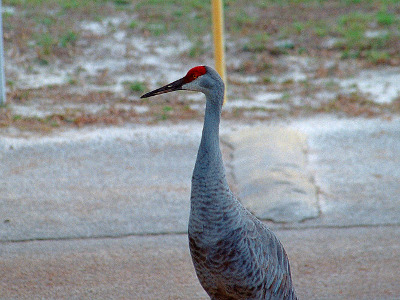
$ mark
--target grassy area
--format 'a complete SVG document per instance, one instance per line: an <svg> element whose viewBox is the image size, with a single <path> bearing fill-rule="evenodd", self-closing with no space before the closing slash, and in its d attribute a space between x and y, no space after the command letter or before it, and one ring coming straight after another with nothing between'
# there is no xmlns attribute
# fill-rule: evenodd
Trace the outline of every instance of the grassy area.
<svg viewBox="0 0 400 300"><path fill-rule="evenodd" d="M19 70L30 75L40 73L36 70L50 69L55 66L70 66L76 64L77 58L85 59L85 51L96 47L102 41L114 43L118 34L122 33L121 45L115 45L122 54L129 68L120 72L105 65L102 69L91 72L83 67L75 66L69 69L64 84L34 88L18 88L18 75L10 76L7 80L11 102L22 104L34 101L50 99L56 103L68 102L78 104L94 103L104 105L105 109L97 113L68 110L63 114L56 113L46 117L34 118L15 113L8 107L0 108L0 127L12 124L20 128L35 124L40 128L55 128L62 125L81 125L98 123L113 124L137 120L156 121L192 118L198 117L198 111L190 109L191 102L173 102L169 106L139 102L136 98L150 88L149 80L129 76L145 65L128 63L137 58L136 45L131 45L125 41L140 37L155 43L169 40L171 33L180 33L171 36L190 39L191 45L178 57L184 60L200 60L211 55L211 1L195 0L25 0L5 0L2 5L9 8L3 14L5 48L19 64ZM310 78L300 83L290 78L281 84L274 79L288 70L287 66L280 64L277 58L286 58L285 55L310 56L328 58L336 62L334 66L328 67L322 66L316 71L315 78L349 75L337 66L337 60L355 60L363 66L380 65L400 65L400 0L390 0L224 0L224 7L228 56L241 58L237 66L228 66L229 74L256 74L259 78L258 83L283 94L280 103L291 103L293 109L289 111L259 108L253 110L263 110L266 116L298 115L302 113L343 112L349 115L372 115L399 112L399 100L388 106L365 101L366 95L340 95L332 100L313 107L297 107L292 100L296 92L303 98L310 98L322 88L309 83ZM114 107L114 103L125 103L135 98L136 104L150 107L149 111L141 114L131 110L124 111ZM245 99L253 91L251 83L230 81ZM243 118L248 108L236 108L225 117ZM96 59L103 61L114 55L107 44ZM121 95L108 87L119 82L116 77L123 73ZM322 89L336 93L339 88L332 83ZM83 24L101 28L103 33L85 29ZM81 93L86 84L99 89ZM157 55L157 51L149 47L150 55Z"/></svg>
<svg viewBox="0 0 400 300"><path fill-rule="evenodd" d="M242 46L244 51L257 52L267 51L274 55L288 53L311 54L320 49L329 37L337 38L338 42L333 47L335 51L341 52L343 58L365 58L374 63L387 63L390 57L399 57L399 38L400 22L399 11L400 5L398 0L338 0L334 1L322 0L274 0L252 1L224 0L226 27L229 39L236 40L247 37ZM125 25L136 32L157 36L167 34L173 31L178 31L185 34L194 41L210 33L210 2L199 0L93 0L88 1L70 0L3 0L4 6L14 6L26 11L27 18L22 19L9 14L5 15L5 31L10 35L18 32L20 36L12 36L20 40L19 47L33 46L30 37L34 37L39 59L44 57L67 48L73 48L74 44L79 38L79 29L75 22L89 19L101 21L105 17L120 11L137 14L138 18ZM291 47L275 47L274 41L291 38ZM194 57L204 52L199 43L190 52L190 56ZM368 36L369 31L383 31L380 35L373 37Z"/></svg>

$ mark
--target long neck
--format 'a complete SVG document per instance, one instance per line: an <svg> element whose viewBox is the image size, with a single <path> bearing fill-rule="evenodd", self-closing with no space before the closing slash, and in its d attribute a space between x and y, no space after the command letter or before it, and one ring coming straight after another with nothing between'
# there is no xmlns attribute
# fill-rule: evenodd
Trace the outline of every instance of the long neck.
<svg viewBox="0 0 400 300"><path fill-rule="evenodd" d="M217 103L219 101L212 101L213 94L206 96L207 98L204 123L201 141L199 148L195 167L193 175L198 175L202 178L211 176L220 179L224 176L224 170L219 141L219 128L221 108Z"/></svg>
<svg viewBox="0 0 400 300"><path fill-rule="evenodd" d="M211 94L207 96L207 100L204 123L201 141L193 174L192 181L191 210L191 215L197 215L197 213L207 211L207 219L209 220L218 215L226 211L227 207L231 206L233 201L233 197L227 182L220 148L219 137L219 125L220 121L221 107L218 103L222 103L222 99L216 98L220 101L215 101L216 97Z"/></svg>
<svg viewBox="0 0 400 300"><path fill-rule="evenodd" d="M192 179L191 208L189 223L189 235L194 236L198 232L202 232L210 237L214 235L217 236L224 230L229 215L235 219L237 214L237 210L240 206L229 188L226 178L219 141L219 129L221 106L213 106L223 100L213 102L211 98L216 99L210 95L207 100L203 131Z"/></svg>

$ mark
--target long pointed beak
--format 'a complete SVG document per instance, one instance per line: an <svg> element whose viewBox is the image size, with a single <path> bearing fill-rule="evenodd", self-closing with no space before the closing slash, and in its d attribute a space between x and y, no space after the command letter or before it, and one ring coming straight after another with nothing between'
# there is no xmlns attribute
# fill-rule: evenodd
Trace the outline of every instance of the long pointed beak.
<svg viewBox="0 0 400 300"><path fill-rule="evenodd" d="M146 98L161 94L170 92L178 90L182 90L182 85L185 83L184 78L182 78L180 79L175 81L157 89L147 93L141 96L140 98Z"/></svg>

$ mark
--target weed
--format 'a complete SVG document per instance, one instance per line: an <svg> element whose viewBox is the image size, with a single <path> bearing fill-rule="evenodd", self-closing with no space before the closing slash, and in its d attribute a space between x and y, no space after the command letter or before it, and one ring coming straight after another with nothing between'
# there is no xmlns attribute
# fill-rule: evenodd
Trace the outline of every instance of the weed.
<svg viewBox="0 0 400 300"><path fill-rule="evenodd" d="M359 92L353 92L349 94L340 94L335 98L328 102L322 105L319 109L320 111L329 112L343 112L348 115L355 116L365 116L369 117L377 115L379 112L380 108L379 104L374 103L373 101L369 100L367 96Z"/></svg>
<svg viewBox="0 0 400 300"><path fill-rule="evenodd" d="M157 119L162 121L166 121L168 118L167 114L164 113L160 115L157 117Z"/></svg>
<svg viewBox="0 0 400 300"><path fill-rule="evenodd" d="M11 80L12 79L7 79L6 82L7 86L11 89L13 89L15 85L15 81Z"/></svg>
<svg viewBox="0 0 400 300"><path fill-rule="evenodd" d="M167 25L163 23L146 23L144 27L145 31L149 32L151 35L155 36L159 36L167 33Z"/></svg>
<svg viewBox="0 0 400 300"><path fill-rule="evenodd" d="M13 115L12 118L13 121L21 120L22 118L22 116L17 114L18 115Z"/></svg>
<svg viewBox="0 0 400 300"><path fill-rule="evenodd" d="M52 54L54 46L57 44L56 39L49 33L44 33L42 34L38 34L34 36L36 43L39 47L38 51L39 57L42 56L47 56L51 54Z"/></svg>
<svg viewBox="0 0 400 300"><path fill-rule="evenodd" d="M77 79L72 77L68 77L67 81L69 85L77 85L78 81Z"/></svg>
<svg viewBox="0 0 400 300"><path fill-rule="evenodd" d="M200 39L199 39L195 41L190 48L188 53L189 57L194 58L196 58L202 55L206 52L206 50L204 46L204 42Z"/></svg>
<svg viewBox="0 0 400 300"><path fill-rule="evenodd" d="M261 52L267 49L268 41L270 40L270 36L266 33L265 32L261 33L257 33L251 36L249 41L243 46L243 50L245 51L254 52Z"/></svg>
<svg viewBox="0 0 400 300"><path fill-rule="evenodd" d="M344 49L340 57L343 59L354 59L359 58L361 53L357 50L354 50Z"/></svg>
<svg viewBox="0 0 400 300"><path fill-rule="evenodd" d="M136 20L132 20L129 24L128 26L130 30L131 28L132 30L137 28L138 26L138 22Z"/></svg>
<svg viewBox="0 0 400 300"><path fill-rule="evenodd" d="M357 4L361 3L362 0L345 0L344 2L348 5Z"/></svg>
<svg viewBox="0 0 400 300"><path fill-rule="evenodd" d="M192 112L193 111L191 107L189 106L191 105L185 104L183 108L184 111L188 112Z"/></svg>
<svg viewBox="0 0 400 300"><path fill-rule="evenodd" d="M61 1L61 5L64 10L74 10L78 9L81 5L79 0L63 0L65 1Z"/></svg>
<svg viewBox="0 0 400 300"><path fill-rule="evenodd" d="M374 38L370 39L370 44L372 49L381 49L386 48L387 45L390 40L391 40L392 36L390 33L386 33Z"/></svg>
<svg viewBox="0 0 400 300"><path fill-rule="evenodd" d="M368 27L369 22L373 21L373 17L371 14L352 13L341 16L338 20L338 30L342 35L345 38L336 45L343 50L341 57L344 58L360 58L358 57L366 58L373 63L388 62L388 54L379 50L386 48L391 39L391 34L385 34L371 38L366 37L365 33ZM390 14L381 12L377 14L378 21L381 25L385 24L387 25L392 24L393 20Z"/></svg>
<svg viewBox="0 0 400 300"><path fill-rule="evenodd" d="M351 28L355 26L360 26L365 29L367 25L372 19L370 15L359 12L351 12L351 13L344 15L340 16L338 22L338 23L341 27L342 28Z"/></svg>
<svg viewBox="0 0 400 300"><path fill-rule="evenodd" d="M156 119L162 121L168 120L173 109L171 106L170 106L167 105L162 107L162 112L156 115Z"/></svg>
<svg viewBox="0 0 400 300"><path fill-rule="evenodd" d="M121 6L125 6L130 4L131 1L129 0L114 0L113 2L117 5Z"/></svg>
<svg viewBox="0 0 400 300"><path fill-rule="evenodd" d="M268 76L264 76L262 79L262 82L265 84L269 84L273 82L272 78Z"/></svg>
<svg viewBox="0 0 400 300"><path fill-rule="evenodd" d="M147 1L140 0L135 6L135 10L142 16L146 16L143 20L146 25L144 26L146 31L155 36L163 34L168 30L175 30L185 32L188 37L203 35L209 30L210 18L210 6L207 1L197 0L182 1L184 0L175 1L151 0ZM152 23L148 23L150 19Z"/></svg>
<svg viewBox="0 0 400 300"><path fill-rule="evenodd" d="M163 110L164 113L167 113L172 111L174 109L170 106L164 106L162 110Z"/></svg>
<svg viewBox="0 0 400 300"><path fill-rule="evenodd" d="M338 25L337 30L344 38L344 42L339 42L338 46L347 50L351 49L354 50L360 50L365 48L365 40L364 36L367 29L368 24L371 20L371 16L357 12L353 12L346 15L341 16L338 20Z"/></svg>
<svg viewBox="0 0 400 300"><path fill-rule="evenodd" d="M243 32L243 30L250 26L252 26L258 21L258 17L249 15L245 10L240 10L238 11L237 11L233 18L232 29L237 32Z"/></svg>
<svg viewBox="0 0 400 300"><path fill-rule="evenodd" d="M389 26L393 24L396 20L396 16L393 14L386 11L380 10L376 15L376 19L379 25L384 26Z"/></svg>
<svg viewBox="0 0 400 300"><path fill-rule="evenodd" d="M294 79L290 78L286 79L281 83L284 85L293 85L295 83Z"/></svg>
<svg viewBox="0 0 400 300"><path fill-rule="evenodd" d="M43 17L37 17L36 20L37 23L44 25L47 27L48 27L55 23L55 19L51 17L45 16Z"/></svg>
<svg viewBox="0 0 400 300"><path fill-rule="evenodd" d="M131 82L129 81L124 81L123 84L124 85L127 87L130 93L142 93L146 90L146 86L144 82L139 81L135 81Z"/></svg>
<svg viewBox="0 0 400 300"><path fill-rule="evenodd" d="M16 90L12 93L11 97L13 101L21 102L25 102L25 101L29 100L30 96L30 91L28 90Z"/></svg>
<svg viewBox="0 0 400 300"><path fill-rule="evenodd" d="M299 47L297 53L298 51L299 56L300 55L304 54L308 52L306 48L304 47Z"/></svg>
<svg viewBox="0 0 400 300"><path fill-rule="evenodd" d="M289 101L291 97L290 93L288 92L284 92L286 93L283 93L280 100L283 102Z"/></svg>
<svg viewBox="0 0 400 300"><path fill-rule="evenodd" d="M294 30L298 33L296 34L300 34L303 31L305 26L304 23L298 22L294 22L293 25Z"/></svg>
<svg viewBox="0 0 400 300"><path fill-rule="evenodd" d="M324 21L320 21L316 23L314 27L314 33L319 37L324 37L328 35L329 31L329 26Z"/></svg>
<svg viewBox="0 0 400 300"><path fill-rule="evenodd" d="M328 81L325 84L325 86L326 90L331 91L335 91L339 90L340 86L340 84L339 83L332 79Z"/></svg>
<svg viewBox="0 0 400 300"><path fill-rule="evenodd" d="M382 64L390 62L390 55L387 51L371 50L372 51L368 51L366 55L366 59L370 62L374 64Z"/></svg>
<svg viewBox="0 0 400 300"><path fill-rule="evenodd" d="M61 36L59 40L59 44L62 48L66 48L67 47L70 45L74 45L78 38L78 33L75 32L71 30Z"/></svg>

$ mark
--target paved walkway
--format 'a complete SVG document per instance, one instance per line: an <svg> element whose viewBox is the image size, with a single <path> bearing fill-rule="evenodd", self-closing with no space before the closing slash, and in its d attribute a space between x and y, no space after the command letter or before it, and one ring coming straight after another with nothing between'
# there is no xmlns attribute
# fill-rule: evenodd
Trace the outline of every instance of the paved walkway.
<svg viewBox="0 0 400 300"><path fill-rule="evenodd" d="M208 299L195 277L188 250L186 231L189 212L190 180L201 132L201 123L144 127L88 129L61 133L56 136L25 139L2 137L0 141L0 262L0 299ZM223 152L230 184L243 203L267 222L284 244L290 259L295 286L301 299L400 299L400 120L353 120L324 118L292 122L288 124L261 124L256 126L222 123Z"/></svg>

